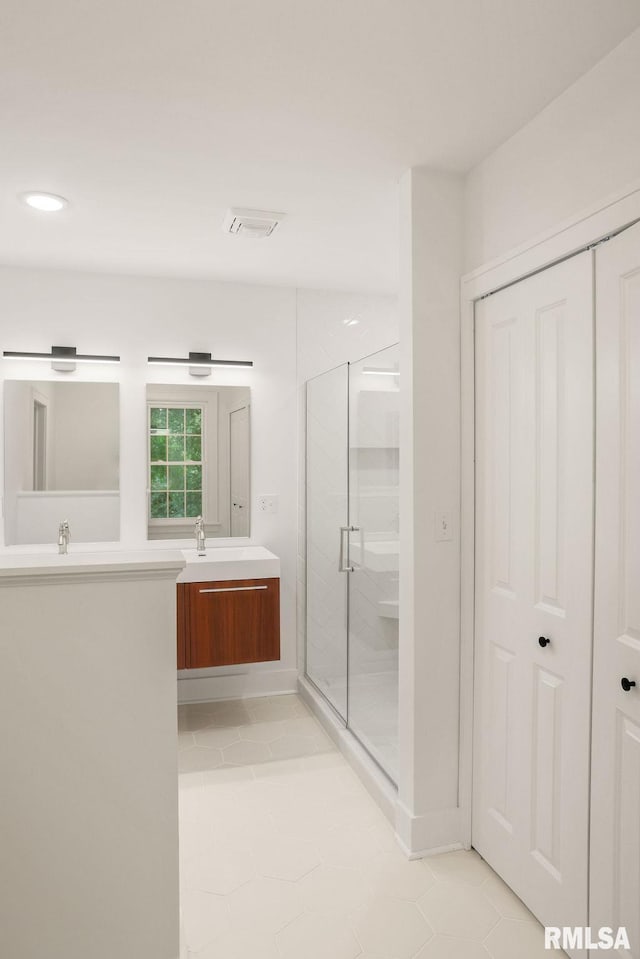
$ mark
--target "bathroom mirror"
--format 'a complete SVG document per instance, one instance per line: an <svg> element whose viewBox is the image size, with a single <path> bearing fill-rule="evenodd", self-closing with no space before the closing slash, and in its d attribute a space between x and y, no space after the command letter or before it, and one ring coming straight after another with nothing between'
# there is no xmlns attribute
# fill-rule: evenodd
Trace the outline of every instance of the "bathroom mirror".
<svg viewBox="0 0 640 959"><path fill-rule="evenodd" d="M72 542L93 542L116 541L120 538L119 454L119 385L112 383L37 381L6 381L4 385L4 495L5 541L7 545L56 543L59 523L64 520L69 521Z"/></svg>
<svg viewBox="0 0 640 959"><path fill-rule="evenodd" d="M196 516L204 516L207 537L248 537L250 532L250 393L249 387L148 384L147 389L147 510L149 539L189 538L193 533Z"/></svg>

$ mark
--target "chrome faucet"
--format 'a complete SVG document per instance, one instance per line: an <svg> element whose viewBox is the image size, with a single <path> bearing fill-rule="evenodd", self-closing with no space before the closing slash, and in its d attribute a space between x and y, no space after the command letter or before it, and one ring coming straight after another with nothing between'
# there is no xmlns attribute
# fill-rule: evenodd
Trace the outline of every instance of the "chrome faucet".
<svg viewBox="0 0 640 959"><path fill-rule="evenodd" d="M204 522L203 518L200 514L196 519L195 524L196 546L198 555L202 556L206 555L206 544Z"/></svg>
<svg viewBox="0 0 640 959"><path fill-rule="evenodd" d="M70 529L68 520L65 520L59 524L58 541L58 546L59 554L68 554L68 547L70 540Z"/></svg>

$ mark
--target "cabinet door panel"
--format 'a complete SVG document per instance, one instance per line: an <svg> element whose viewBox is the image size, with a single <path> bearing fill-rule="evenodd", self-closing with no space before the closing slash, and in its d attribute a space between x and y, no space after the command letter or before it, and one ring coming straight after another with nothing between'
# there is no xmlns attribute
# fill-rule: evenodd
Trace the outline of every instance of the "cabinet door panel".
<svg viewBox="0 0 640 959"><path fill-rule="evenodd" d="M189 626L189 669L277 660L280 656L279 639L279 579L264 579L188 584Z"/></svg>
<svg viewBox="0 0 640 959"><path fill-rule="evenodd" d="M186 669L188 665L187 656L187 607L186 586L183 584L177 584L177 669L182 670Z"/></svg>

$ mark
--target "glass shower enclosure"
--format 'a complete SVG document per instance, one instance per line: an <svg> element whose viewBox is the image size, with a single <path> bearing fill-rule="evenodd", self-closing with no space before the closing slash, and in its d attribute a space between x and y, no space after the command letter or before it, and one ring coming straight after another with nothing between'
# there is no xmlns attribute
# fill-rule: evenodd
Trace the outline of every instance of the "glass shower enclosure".
<svg viewBox="0 0 640 959"><path fill-rule="evenodd" d="M306 460L307 562L306 676L388 776L397 782L398 669L399 469L399 348L394 346L354 363L344 364L307 382Z"/></svg>

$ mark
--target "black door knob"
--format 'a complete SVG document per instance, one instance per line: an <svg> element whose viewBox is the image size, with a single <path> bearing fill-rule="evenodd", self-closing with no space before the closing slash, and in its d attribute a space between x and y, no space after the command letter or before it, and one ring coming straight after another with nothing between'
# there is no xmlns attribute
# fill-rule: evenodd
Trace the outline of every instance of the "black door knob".
<svg viewBox="0 0 640 959"><path fill-rule="evenodd" d="M550 639L543 636L540 636L538 640L539 645L543 648L550 644L551 640Z"/></svg>
<svg viewBox="0 0 640 959"><path fill-rule="evenodd" d="M636 686L636 682L628 679L626 676L621 679L621 686L624 691L627 692L631 690L631 688Z"/></svg>

